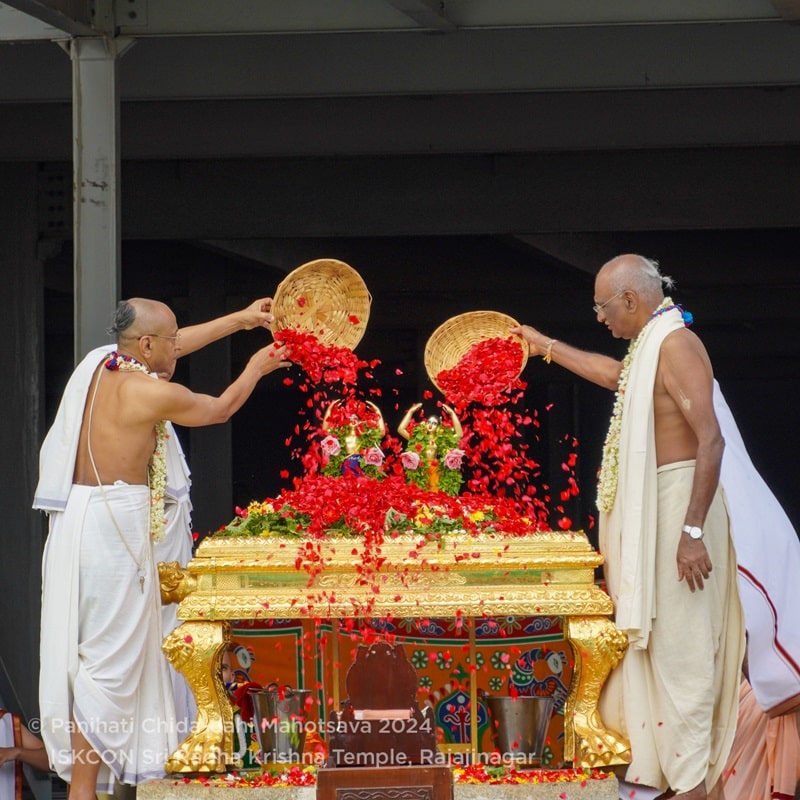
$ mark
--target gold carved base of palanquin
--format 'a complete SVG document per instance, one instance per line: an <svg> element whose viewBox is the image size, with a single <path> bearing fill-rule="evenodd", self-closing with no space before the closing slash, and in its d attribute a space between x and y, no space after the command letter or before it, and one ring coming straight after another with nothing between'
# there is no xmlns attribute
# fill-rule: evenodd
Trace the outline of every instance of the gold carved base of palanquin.
<svg viewBox="0 0 800 800"><path fill-rule="evenodd" d="M184 622L163 643L171 664L186 677L198 703L198 720L192 733L171 757L166 768L170 773L224 772L230 748L230 706L219 678L219 658L228 636L228 620L266 619L459 618L473 630L475 621L496 617L548 615L564 617L565 637L572 648L575 664L565 711L565 758L575 766L600 767L630 762L629 744L619 733L604 728L597 706L601 687L624 653L627 641L610 620L613 610L610 599L595 583L595 572L603 560L581 532L537 532L521 536L449 534L434 539L408 534L383 542L379 547L359 538L333 538L320 541L296 537L212 538L205 540L183 574L188 592L179 603L178 616ZM470 680L471 706L477 708L478 694L474 676ZM476 751L478 739L476 727L470 739ZM173 599L182 593L172 585ZM338 663L323 668L338 671Z"/></svg>

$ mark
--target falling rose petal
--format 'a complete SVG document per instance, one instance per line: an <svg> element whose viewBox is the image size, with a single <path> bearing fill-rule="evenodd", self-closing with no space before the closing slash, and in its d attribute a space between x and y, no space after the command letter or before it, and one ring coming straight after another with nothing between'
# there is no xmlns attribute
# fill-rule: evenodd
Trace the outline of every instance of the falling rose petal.
<svg viewBox="0 0 800 800"><path fill-rule="evenodd" d="M504 392L513 384L519 373L523 360L523 351L520 342L511 338L495 337L480 341L471 347L452 368L440 371L436 378L436 382L442 389L446 397L453 401L466 400L479 402L485 405L495 405L497 396Z"/></svg>

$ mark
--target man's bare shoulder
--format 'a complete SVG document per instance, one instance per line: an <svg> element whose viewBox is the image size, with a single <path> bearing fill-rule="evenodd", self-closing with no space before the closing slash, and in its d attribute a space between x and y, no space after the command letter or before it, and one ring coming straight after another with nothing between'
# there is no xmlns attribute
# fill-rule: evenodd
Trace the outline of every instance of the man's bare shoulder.
<svg viewBox="0 0 800 800"><path fill-rule="evenodd" d="M133 421L154 423L170 417L170 413L183 405L193 397L192 392L183 385L160 379L138 372L126 373L120 384L118 394L121 410Z"/></svg>
<svg viewBox="0 0 800 800"><path fill-rule="evenodd" d="M669 333L662 342L660 350L660 360L661 364L676 366L685 365L683 360L688 359L692 362L699 360L710 366L710 360L706 348L699 336L684 326Z"/></svg>
<svg viewBox="0 0 800 800"><path fill-rule="evenodd" d="M656 377L655 393L663 391L682 403L688 395L695 395L698 400L701 396L710 400L713 375L713 370L709 356L700 338L693 332L685 328L680 328L667 335L662 343Z"/></svg>

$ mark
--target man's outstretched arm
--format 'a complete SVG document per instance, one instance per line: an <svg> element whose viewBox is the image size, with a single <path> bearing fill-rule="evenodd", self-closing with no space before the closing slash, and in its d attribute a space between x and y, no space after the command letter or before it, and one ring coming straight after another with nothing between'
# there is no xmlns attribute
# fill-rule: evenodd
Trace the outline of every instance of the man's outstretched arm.
<svg viewBox="0 0 800 800"><path fill-rule="evenodd" d="M256 300L244 309L216 318L207 322L185 327L180 329L181 345L179 356L182 357L201 349L211 343L242 330L250 330L260 326L269 330L274 318L271 312L272 298L268 297Z"/></svg>
<svg viewBox="0 0 800 800"><path fill-rule="evenodd" d="M531 355L539 355L562 366L580 377L610 390L616 391L622 367L622 362L606 355L582 350L547 336L529 325L521 325L511 329L511 333L519 335L528 343Z"/></svg>

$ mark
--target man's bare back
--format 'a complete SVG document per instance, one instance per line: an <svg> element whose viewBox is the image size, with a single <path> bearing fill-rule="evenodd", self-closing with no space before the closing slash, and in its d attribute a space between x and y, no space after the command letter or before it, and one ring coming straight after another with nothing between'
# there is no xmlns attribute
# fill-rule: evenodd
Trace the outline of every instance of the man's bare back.
<svg viewBox="0 0 800 800"><path fill-rule="evenodd" d="M102 363L97 369L89 391L83 417L73 479L76 484L97 485L98 481L89 453L89 442L101 484L109 485L121 480L132 485L147 484L147 467L155 446L154 420L134 419L129 407L136 404L140 394L137 390L140 381L151 381L155 379L138 371L109 371Z"/></svg>

